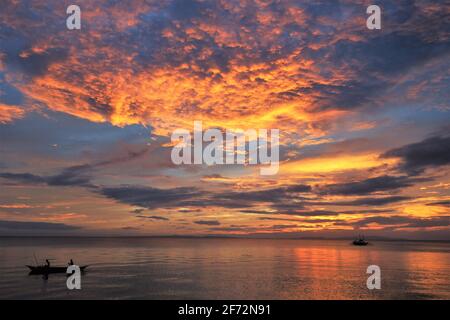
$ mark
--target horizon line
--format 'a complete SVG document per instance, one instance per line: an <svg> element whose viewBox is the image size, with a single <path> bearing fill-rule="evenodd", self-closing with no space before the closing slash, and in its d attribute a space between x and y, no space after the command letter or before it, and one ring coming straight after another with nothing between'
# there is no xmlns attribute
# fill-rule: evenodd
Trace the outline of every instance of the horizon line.
<svg viewBox="0 0 450 320"><path fill-rule="evenodd" d="M287 238L279 237L261 237L243 236L233 235L229 236L223 235L154 235L71 235L67 236L59 235L0 235L0 238L87 238L85 239L93 238L97 239L120 238L166 238L173 239L182 238L189 239L235 239L262 240L260 239L269 240L347 240L349 241L355 239L351 237L285 237ZM366 237L375 241L397 241L420 242L450 242L450 239L414 239L400 238L378 237Z"/></svg>

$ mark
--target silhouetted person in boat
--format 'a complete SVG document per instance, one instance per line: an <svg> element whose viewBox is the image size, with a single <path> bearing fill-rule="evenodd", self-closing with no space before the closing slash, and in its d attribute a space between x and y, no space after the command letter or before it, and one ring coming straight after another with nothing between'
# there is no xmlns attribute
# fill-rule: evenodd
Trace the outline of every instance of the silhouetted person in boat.
<svg viewBox="0 0 450 320"><path fill-rule="evenodd" d="M72 258L71 260L70 258L70 262L68 264L69 266L74 265Z"/></svg>
<svg viewBox="0 0 450 320"><path fill-rule="evenodd" d="M47 258L46 261L46 267L50 268L50 262Z"/></svg>

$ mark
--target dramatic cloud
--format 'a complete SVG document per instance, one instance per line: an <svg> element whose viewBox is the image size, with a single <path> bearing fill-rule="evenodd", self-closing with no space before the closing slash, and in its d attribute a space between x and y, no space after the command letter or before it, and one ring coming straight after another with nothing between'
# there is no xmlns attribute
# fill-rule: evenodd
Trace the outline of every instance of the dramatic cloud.
<svg viewBox="0 0 450 320"><path fill-rule="evenodd" d="M448 201L440 201L429 203L426 205L433 206L445 206L450 207L450 200L446 200Z"/></svg>
<svg viewBox="0 0 450 320"><path fill-rule="evenodd" d="M234 192L211 192L205 191L195 188L183 188L161 189L148 187L138 186L104 187L100 192L107 197L129 204L143 207L151 209L162 208L187 207L202 207L213 206L227 208L248 208L257 203L264 203L266 202L275 203L282 200L297 199L302 198L297 194L311 191L310 187L302 185L293 185L284 187L276 188L260 191Z"/></svg>
<svg viewBox="0 0 450 320"><path fill-rule="evenodd" d="M383 156L386 157L397 157L402 159L401 169L411 174L418 174L422 172L427 168L432 167L438 167L450 164L450 136L445 137L435 137L429 138L420 142L411 144L398 148L387 151Z"/></svg>
<svg viewBox="0 0 450 320"><path fill-rule="evenodd" d="M197 220L199 221L194 221L194 223L201 225L205 225L214 226L222 224L219 221L215 220Z"/></svg>
<svg viewBox="0 0 450 320"><path fill-rule="evenodd" d="M153 220L159 220L168 221L169 219L165 217L157 216L148 216L142 215L138 215L135 217L141 218Z"/></svg>
<svg viewBox="0 0 450 320"><path fill-rule="evenodd" d="M81 4L82 30L69 30L65 27L67 2L55 0L45 1L2 1L0 13L0 178L0 217L14 229L14 220L28 219L41 223L69 219L85 228L153 234L205 233L276 234L343 230L350 233L356 228L396 230L391 227L437 229L444 235L449 196L449 100L450 36L448 32L448 10L443 1L381 1L383 30L367 30L367 1L313 1L291 0L276 1L132 0L86 0ZM203 128L234 129L280 129L280 170L276 176L261 177L252 165L177 166L172 163L170 135L177 128L191 129L195 120L203 120Z"/></svg>
<svg viewBox="0 0 450 320"><path fill-rule="evenodd" d="M50 186L74 186L93 187L90 183L91 176L89 175L90 167L83 165L81 166L76 166L64 169L60 174L48 176L40 176L28 173L0 173L0 177L3 178L21 183L28 184L46 184Z"/></svg>
<svg viewBox="0 0 450 320"><path fill-rule="evenodd" d="M132 205L151 209L177 207L184 201L194 198L201 197L202 193L195 189L191 188L158 189L149 187L135 186L124 186L120 187L103 188L101 192L104 196Z"/></svg>
<svg viewBox="0 0 450 320"><path fill-rule="evenodd" d="M446 216L430 218L419 218L404 216L383 216L381 217L370 217L359 220L355 222L337 222L336 225L350 225L358 227L365 227L371 224L375 224L383 226L388 226L391 228L414 228L437 227L446 227L450 226L450 216Z"/></svg>
<svg viewBox="0 0 450 320"><path fill-rule="evenodd" d="M104 0L83 2L83 37L69 32L62 27L66 17L64 3L51 0L45 8L33 3L5 2L0 15L2 42L0 50L4 72L8 74L8 84L41 105L97 122L107 121L120 126L139 123L153 125L158 133L167 135L168 129L191 124L192 119L203 119L206 125L224 127L270 127L275 124L290 131L299 129L310 135L318 135L325 130L329 121L352 110L380 103L380 97L387 94L394 84L404 92L410 89L401 85L414 79L406 76L412 69L443 58L449 49L443 14L440 10L434 10L430 2L417 2L405 9L402 5L386 5L383 14L389 17L382 32L368 33L365 25L365 2L313 3L306 1L261 2L189 1L126 1L118 3ZM430 102L434 95L421 95Z"/></svg>
<svg viewBox="0 0 450 320"><path fill-rule="evenodd" d="M347 206L363 206L361 205L369 206L380 206L393 203L409 200L410 198L411 197L401 196L392 196L388 197L366 198L362 198L350 201L345 201L333 203L336 205Z"/></svg>
<svg viewBox="0 0 450 320"><path fill-rule="evenodd" d="M266 190L258 191L236 192L221 193L216 196L215 199L230 200L235 201L239 204L239 201L247 201L262 202L269 201L276 202L280 201L284 199L293 199L295 198L300 199L301 197L299 194L307 193L311 191L311 187L306 185L292 185L287 187L271 188Z"/></svg>
<svg viewBox="0 0 450 320"><path fill-rule="evenodd" d="M132 160L141 156L149 150L146 148L136 152L130 151L124 156L117 158L106 160L92 164L87 164L74 166L63 169L60 173L55 175L41 176L29 173L0 173L0 178L11 180L21 183L28 184L45 184L49 186L79 186L83 187L96 188L96 186L91 183L92 174L95 169L106 166L126 162Z"/></svg>
<svg viewBox="0 0 450 320"><path fill-rule="evenodd" d="M374 192L394 190L408 187L416 183L420 182L427 181L426 179L411 179L406 176L379 176L381 177L372 178L361 181L347 183L335 184L327 185L320 189L321 194L346 195L362 195L369 194Z"/></svg>
<svg viewBox="0 0 450 320"><path fill-rule="evenodd" d="M68 225L60 223L37 222L27 221L10 221L0 220L0 229L11 230L17 230L24 231L22 230L34 231L68 231L80 229L80 227Z"/></svg>
<svg viewBox="0 0 450 320"><path fill-rule="evenodd" d="M34 184L45 183L46 179L40 176L28 173L22 173L18 174L14 173L1 173L0 176L2 178L16 181L22 183L30 183Z"/></svg>
<svg viewBox="0 0 450 320"><path fill-rule="evenodd" d="M5 123L7 123L13 121L14 119L18 119L23 117L25 113L24 110L16 106L13 106L1 104L1 100L0 102L0 124Z"/></svg>

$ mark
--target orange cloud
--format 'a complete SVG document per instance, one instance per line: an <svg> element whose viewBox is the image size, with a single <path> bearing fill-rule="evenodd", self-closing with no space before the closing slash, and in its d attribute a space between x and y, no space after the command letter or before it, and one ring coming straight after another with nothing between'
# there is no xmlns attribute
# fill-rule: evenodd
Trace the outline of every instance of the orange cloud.
<svg viewBox="0 0 450 320"><path fill-rule="evenodd" d="M16 119L19 119L23 117L25 113L24 110L17 106L13 106L2 104L0 102L0 123L7 123L12 121Z"/></svg>
<svg viewBox="0 0 450 320"><path fill-rule="evenodd" d="M280 35L283 29L289 29L292 24L306 25L311 17L293 3L279 4L285 9L283 14L274 11L264 2L257 3L260 9L255 17L255 31L249 30L246 24L239 25L240 16L250 9L243 4L235 5L220 2L220 6L233 13L231 21L218 21L213 16L202 19L192 19L188 27L176 19L160 30L160 36L167 42L161 51L152 51L149 58L155 60L155 64L143 65L139 62L140 46L126 47L106 42L107 36L113 32L126 35L129 30L139 25L145 29L141 15L167 11L166 3L139 5L134 0L126 5L118 3L105 10L100 10L98 5L86 4L83 8L83 22L87 27L78 34L61 32L56 36L52 34L39 36L30 50L21 53L21 58L27 60L32 55L44 56L54 48L64 48L67 52L67 58L48 62L47 72L37 75L26 81L23 74L10 75L11 81L27 96L53 110L60 111L95 122L109 122L118 126L137 124L151 125L156 135L167 135L176 127L192 127L192 120L203 120L205 127L238 128L278 128L288 132L303 132L304 136L315 137L322 136L326 131L326 126L320 125L347 114L331 107L326 111L318 110L316 103L321 94L314 86L341 86L354 76L350 68L328 68L326 73L321 72L319 64L302 53L309 47L301 41L296 48L281 55ZM258 57L254 54L266 49L271 58ZM306 31L295 30L290 35L300 39ZM220 59L226 60L227 67L221 65ZM19 24L9 19L9 23L14 26ZM108 26L98 21L111 21ZM218 52L225 57L217 57Z"/></svg>
<svg viewBox="0 0 450 320"><path fill-rule="evenodd" d="M392 165L396 163L396 161L392 159L380 159L378 154L372 153L368 154L364 154L327 156L315 158L310 158L286 163L282 165L280 171L285 174L308 173L326 173L350 170L356 170L367 169L389 164L387 165Z"/></svg>
<svg viewBox="0 0 450 320"><path fill-rule="evenodd" d="M0 208L7 209L22 209L33 208L32 206L25 204L2 204L4 205L0 205Z"/></svg>

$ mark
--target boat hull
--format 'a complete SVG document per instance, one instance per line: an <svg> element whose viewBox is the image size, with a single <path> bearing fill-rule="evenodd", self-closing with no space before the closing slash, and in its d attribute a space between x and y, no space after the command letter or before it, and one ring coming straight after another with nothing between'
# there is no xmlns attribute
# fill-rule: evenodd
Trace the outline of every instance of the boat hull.
<svg viewBox="0 0 450 320"><path fill-rule="evenodd" d="M27 266L30 270L30 274L36 275L43 274L66 273L67 272L67 268L69 267L58 267L38 266L33 266L27 265ZM81 266L79 270L84 271L87 266Z"/></svg>

